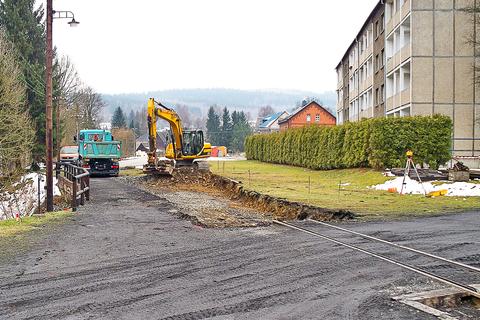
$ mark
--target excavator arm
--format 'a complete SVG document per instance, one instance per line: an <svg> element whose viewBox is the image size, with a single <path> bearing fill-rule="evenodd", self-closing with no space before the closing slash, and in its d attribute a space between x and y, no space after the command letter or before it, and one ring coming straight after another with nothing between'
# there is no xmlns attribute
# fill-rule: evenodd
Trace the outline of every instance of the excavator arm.
<svg viewBox="0 0 480 320"><path fill-rule="evenodd" d="M156 101L151 97L148 102L147 112L148 114L147 119L149 134L149 145L150 151L148 154L148 164L156 164L156 155L157 145L156 141L157 133L157 119L160 118L166 120L170 125L172 138L171 136L173 151L173 159L182 158L183 132L181 120L177 113L173 110Z"/></svg>
<svg viewBox="0 0 480 320"><path fill-rule="evenodd" d="M147 114L147 118L149 137L149 143L148 162L143 170L148 172L155 171L167 171L171 174L171 168L167 169L159 169L170 167L172 160L175 160L175 166L193 166L195 161L209 156L211 152L211 145L204 142L203 132L200 130L183 130L181 120L178 114L172 109L167 107L151 98L148 100ZM158 161L157 156L157 127L156 123L158 118L165 120L170 124L171 143L167 145L165 155L170 160ZM195 164L198 168L199 163Z"/></svg>

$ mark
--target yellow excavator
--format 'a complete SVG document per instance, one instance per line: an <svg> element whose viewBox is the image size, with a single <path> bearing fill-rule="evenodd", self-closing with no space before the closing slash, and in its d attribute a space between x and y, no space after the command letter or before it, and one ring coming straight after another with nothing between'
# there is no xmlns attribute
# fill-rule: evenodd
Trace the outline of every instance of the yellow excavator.
<svg viewBox="0 0 480 320"><path fill-rule="evenodd" d="M203 130L184 130L179 115L172 109L150 98L148 102L148 106L147 111L148 115L147 119L149 136L149 143L148 162L144 167L143 172L164 175L171 175L174 170L178 168L192 168L202 170L208 170L208 163L200 160L210 157L211 151L211 144L204 142ZM166 120L170 126L170 134L166 141L168 141L165 150L165 158L160 158L157 153L157 127L156 123L158 118Z"/></svg>

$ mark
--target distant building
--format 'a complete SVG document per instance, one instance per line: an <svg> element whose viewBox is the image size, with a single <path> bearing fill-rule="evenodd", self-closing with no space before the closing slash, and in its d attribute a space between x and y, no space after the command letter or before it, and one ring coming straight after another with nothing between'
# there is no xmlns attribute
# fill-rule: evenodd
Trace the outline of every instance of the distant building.
<svg viewBox="0 0 480 320"><path fill-rule="evenodd" d="M99 125L100 129L105 130L111 130L112 128L111 123L109 122L101 122L103 123L99 123Z"/></svg>
<svg viewBox="0 0 480 320"><path fill-rule="evenodd" d="M468 38L478 32L474 16L465 12L466 6L474 5L478 6L478 2L469 0L383 0L378 2L353 40L336 67L337 75L337 114L338 124L353 121L358 121L363 118L392 117L441 114L449 116L453 121L452 149L453 156L480 157L480 126L476 119L479 113L480 95L479 87L473 83L478 74L473 68L478 68L480 60Z"/></svg>
<svg viewBox="0 0 480 320"><path fill-rule="evenodd" d="M294 128L302 127L307 125L328 126L334 126L336 123L336 118L326 109L316 102L312 101L313 102L307 103L292 113L292 114L278 122L279 123L280 131L283 131L287 129Z"/></svg>
<svg viewBox="0 0 480 320"><path fill-rule="evenodd" d="M148 134L144 134L136 139L136 151L149 152L149 136ZM167 134L166 130L161 132L157 132L156 142L158 151L159 150L164 150L166 146L166 138Z"/></svg>
<svg viewBox="0 0 480 320"><path fill-rule="evenodd" d="M267 116L259 119L257 129L256 131L261 133L265 133L279 131L280 128L278 123L289 116L289 113L286 111L282 111Z"/></svg>

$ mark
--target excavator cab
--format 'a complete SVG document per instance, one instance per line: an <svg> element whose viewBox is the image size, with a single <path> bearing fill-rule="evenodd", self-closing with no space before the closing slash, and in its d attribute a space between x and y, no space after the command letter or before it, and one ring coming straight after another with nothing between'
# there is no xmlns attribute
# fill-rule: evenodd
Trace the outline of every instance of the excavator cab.
<svg viewBox="0 0 480 320"><path fill-rule="evenodd" d="M204 143L204 135L202 130L184 130L182 134L182 144L181 157L194 157L198 156L209 155L211 151L207 148L204 147L209 145ZM167 144L165 156L171 159L179 158L178 156L176 157L174 153L172 141L172 135L167 135Z"/></svg>
<svg viewBox="0 0 480 320"><path fill-rule="evenodd" d="M183 134L183 155L186 156L194 156L199 155L202 153L204 146L204 140L203 131L199 130L196 130L192 131L184 131Z"/></svg>

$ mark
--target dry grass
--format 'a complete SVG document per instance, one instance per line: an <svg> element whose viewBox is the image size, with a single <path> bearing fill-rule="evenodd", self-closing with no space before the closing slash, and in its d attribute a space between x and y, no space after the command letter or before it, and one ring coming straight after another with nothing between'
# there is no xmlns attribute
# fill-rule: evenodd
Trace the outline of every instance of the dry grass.
<svg viewBox="0 0 480 320"><path fill-rule="evenodd" d="M144 174L142 169L138 169L136 168L134 169L121 169L119 175L122 176L131 176L129 177L141 176L146 175Z"/></svg>
<svg viewBox="0 0 480 320"><path fill-rule="evenodd" d="M37 215L30 217L24 218L19 221L13 219L2 221L0 221L0 239L4 239L10 237L16 236L33 230L47 224L53 224L58 223L62 221L67 217L73 214L71 211L61 211L57 212L48 213L43 215Z"/></svg>

